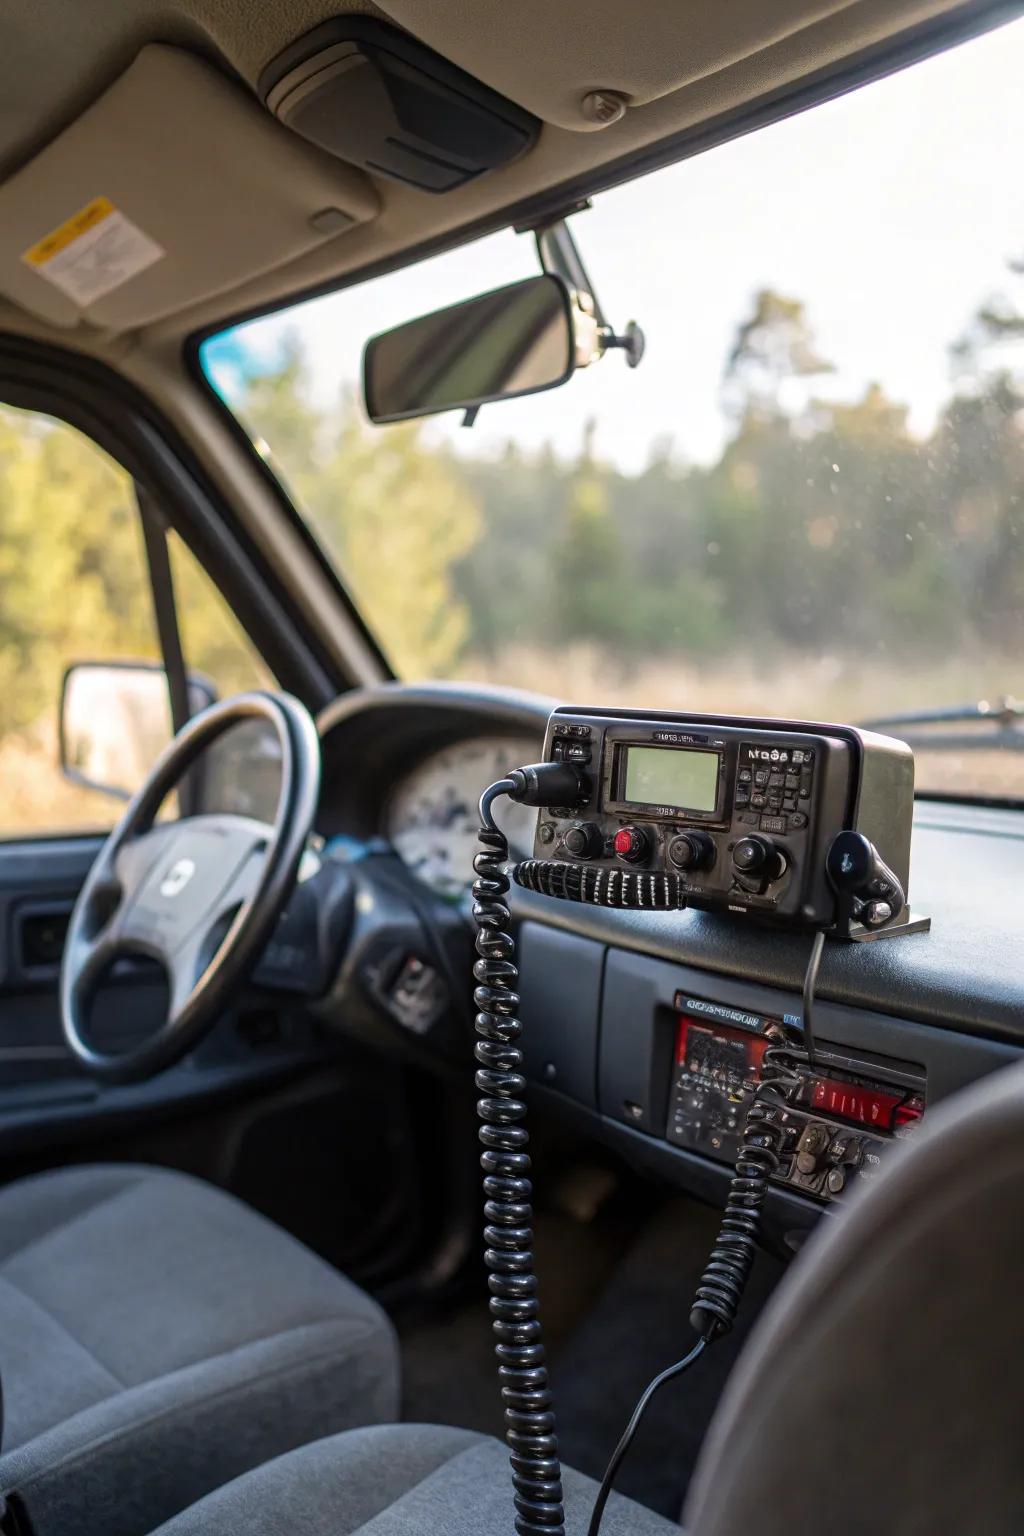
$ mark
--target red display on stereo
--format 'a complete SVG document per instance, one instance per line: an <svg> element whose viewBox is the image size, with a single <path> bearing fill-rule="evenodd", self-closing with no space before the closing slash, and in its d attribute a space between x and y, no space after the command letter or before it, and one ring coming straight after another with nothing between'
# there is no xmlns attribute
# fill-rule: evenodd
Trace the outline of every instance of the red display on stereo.
<svg viewBox="0 0 1024 1536"><path fill-rule="evenodd" d="M680 1015L678 1023L677 1052L677 1064L695 1072L704 1071L713 1075L722 1070L745 1068L759 1078L762 1060L769 1043L767 1039L744 1029Z"/></svg>
<svg viewBox="0 0 1024 1536"><path fill-rule="evenodd" d="M892 1131L894 1123L894 1112L902 1102L904 1095L830 1078L813 1078L810 1084L810 1105L824 1115L832 1115L877 1129Z"/></svg>

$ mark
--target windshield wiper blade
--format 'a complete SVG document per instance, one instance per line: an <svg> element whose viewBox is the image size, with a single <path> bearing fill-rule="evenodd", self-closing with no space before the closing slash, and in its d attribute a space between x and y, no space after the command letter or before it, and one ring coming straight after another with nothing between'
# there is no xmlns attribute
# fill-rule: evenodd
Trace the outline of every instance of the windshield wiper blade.
<svg viewBox="0 0 1024 1536"><path fill-rule="evenodd" d="M1024 751L1024 704L1007 694L997 701L980 700L976 703L950 706L877 718L861 722L863 728L895 734L914 748L938 750L997 750ZM972 729L939 733L925 728L944 724L994 727L992 731Z"/></svg>

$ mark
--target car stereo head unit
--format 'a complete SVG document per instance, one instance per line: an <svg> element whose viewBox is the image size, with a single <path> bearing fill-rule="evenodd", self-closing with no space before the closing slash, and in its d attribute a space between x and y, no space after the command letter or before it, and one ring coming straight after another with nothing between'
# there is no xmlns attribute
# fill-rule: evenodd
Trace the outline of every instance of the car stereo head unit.
<svg viewBox="0 0 1024 1536"><path fill-rule="evenodd" d="M558 708L550 716L545 740L544 761L572 763L582 770L580 796L575 804L543 809L538 818L534 859L582 866L589 872L578 879L582 899L615 904L615 872L633 872L631 887L642 905L645 885L650 885L651 906L685 905L828 929L837 922L837 880L860 878L856 865L865 838L886 863L867 872L859 888L867 927L883 927L905 916L914 785L914 757L905 743L851 727L768 720ZM861 834L834 854L831 875L826 861L840 832Z"/></svg>

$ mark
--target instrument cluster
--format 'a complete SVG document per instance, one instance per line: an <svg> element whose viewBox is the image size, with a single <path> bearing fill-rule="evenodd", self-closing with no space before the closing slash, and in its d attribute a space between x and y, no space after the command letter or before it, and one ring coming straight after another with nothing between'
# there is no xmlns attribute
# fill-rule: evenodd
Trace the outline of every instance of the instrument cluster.
<svg viewBox="0 0 1024 1536"><path fill-rule="evenodd" d="M513 768L538 758L538 741L529 737L481 736L458 742L429 756L399 783L386 807L384 831L406 866L441 895L459 899L470 887L473 877L473 858L477 848L478 802L483 789ZM508 837L513 861L529 858L535 829L536 810L507 801L501 807L500 819Z"/></svg>

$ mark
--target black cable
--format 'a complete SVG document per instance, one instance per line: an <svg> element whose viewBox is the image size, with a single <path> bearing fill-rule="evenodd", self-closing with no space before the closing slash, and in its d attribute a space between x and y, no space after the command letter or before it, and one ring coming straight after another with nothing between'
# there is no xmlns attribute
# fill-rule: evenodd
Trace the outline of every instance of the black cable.
<svg viewBox="0 0 1024 1536"><path fill-rule="evenodd" d="M825 942L825 934L823 930L815 934L805 973L802 995L802 1028L804 1048L807 1054L808 1062L813 1063L815 1052L815 1041L813 1015L816 986Z"/></svg>
<svg viewBox="0 0 1024 1536"><path fill-rule="evenodd" d="M509 857L508 840L493 820L493 801L517 788L514 780L506 777L486 789L480 803L480 850L474 858L473 913L477 926L474 994L479 1128L486 1199L485 1254L507 1440L510 1449L516 1513L515 1527L520 1536L564 1536L561 1472L534 1273L529 1138L525 1124L523 1054L517 1043L522 1027L518 1019L518 976L507 896L511 883L504 867Z"/></svg>
<svg viewBox="0 0 1024 1536"><path fill-rule="evenodd" d="M659 1387L690 1367L707 1345L731 1329L755 1256L762 1209L767 1198L769 1179L779 1164L783 1133L773 1111L789 1104L792 1091L801 1081L796 1067L811 1061L814 1048L813 1023L814 994L826 935L819 931L813 941L803 984L803 1046L789 1040L782 1029L775 1027L762 1060L761 1081L745 1118L741 1146L718 1236L699 1283L690 1321L700 1335L688 1356L656 1377L641 1396L604 1474L588 1529L588 1536L597 1536L614 1480L636 1434L643 1415Z"/></svg>
<svg viewBox="0 0 1024 1536"><path fill-rule="evenodd" d="M530 1163L520 1035L518 977L509 906L508 841L492 817L494 801L506 794L522 799L519 770L487 788L480 800L480 850L474 859L473 914L477 926L474 994L478 1101L486 1202L485 1257L515 1495L516 1529L520 1536L565 1536L561 1472L533 1267ZM814 1051L813 1007L825 936L821 931L814 936L803 983L803 1042L797 1044L780 1025L771 1026L761 1064L761 1079L745 1117L741 1145L718 1236L698 1286L689 1318L698 1336L690 1353L654 1378L639 1399L603 1475L588 1527L588 1536L597 1536L617 1473L634 1440L647 1407L663 1385L684 1373L713 1341L731 1329L756 1253L761 1216L771 1176L779 1166L785 1133L777 1111L788 1106ZM541 870L536 887L569 900L606 899L610 905L634 905L613 892L570 887L566 875L549 882L547 865L529 860L512 872L519 883L529 884L522 876Z"/></svg>
<svg viewBox="0 0 1024 1536"><path fill-rule="evenodd" d="M606 1468L595 1502L588 1527L587 1536L597 1536L607 1502L620 1467L631 1446L643 1416L652 1399L662 1386L685 1372L699 1357L707 1345L707 1339L700 1336L691 1350L685 1357L660 1373L647 1387L638 1401L622 1436Z"/></svg>

